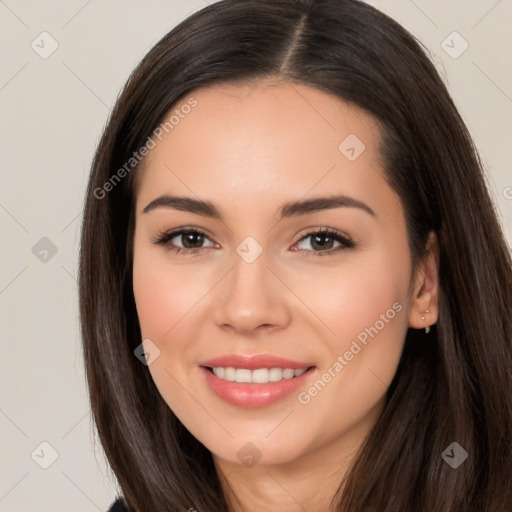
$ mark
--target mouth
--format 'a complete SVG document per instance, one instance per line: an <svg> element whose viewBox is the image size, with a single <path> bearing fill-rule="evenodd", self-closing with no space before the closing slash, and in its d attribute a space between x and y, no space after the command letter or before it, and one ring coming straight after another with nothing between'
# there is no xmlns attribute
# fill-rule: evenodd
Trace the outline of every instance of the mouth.
<svg viewBox="0 0 512 512"><path fill-rule="evenodd" d="M244 408L261 408L291 396L299 388L306 385L317 371L316 366L309 364L304 364L278 358L261 357L245 358L246 364L241 363L241 358L225 357L223 362L219 359L199 365L199 369L208 388L218 397L229 404ZM267 361L265 365L263 359Z"/></svg>

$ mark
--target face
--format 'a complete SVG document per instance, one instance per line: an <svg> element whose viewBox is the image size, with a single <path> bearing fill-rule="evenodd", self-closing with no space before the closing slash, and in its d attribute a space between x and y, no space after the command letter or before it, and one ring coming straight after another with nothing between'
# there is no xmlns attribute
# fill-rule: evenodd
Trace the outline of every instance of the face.
<svg viewBox="0 0 512 512"><path fill-rule="evenodd" d="M196 102L160 140L147 157L138 182L134 245L133 288L145 349L151 354L148 369L162 397L181 421L218 459L239 464L286 464L340 446L352 446L376 421L383 408L385 394L396 371L413 308L411 256L408 247L404 214L399 198L387 184L378 151L380 132L374 118L336 97L303 85L260 83L256 86L216 86L196 90L182 104Z"/></svg>

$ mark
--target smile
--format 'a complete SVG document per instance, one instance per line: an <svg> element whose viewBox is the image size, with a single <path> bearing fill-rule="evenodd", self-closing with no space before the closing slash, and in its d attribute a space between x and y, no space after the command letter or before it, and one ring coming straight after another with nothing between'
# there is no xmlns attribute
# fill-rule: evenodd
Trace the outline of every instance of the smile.
<svg viewBox="0 0 512 512"><path fill-rule="evenodd" d="M220 367L209 368L214 375L220 379L231 382L244 383L252 383L263 384L271 382L278 382L282 380L286 380L301 376L306 370L306 368L299 369L285 368L260 368L253 370L241 368L227 367L218 366Z"/></svg>

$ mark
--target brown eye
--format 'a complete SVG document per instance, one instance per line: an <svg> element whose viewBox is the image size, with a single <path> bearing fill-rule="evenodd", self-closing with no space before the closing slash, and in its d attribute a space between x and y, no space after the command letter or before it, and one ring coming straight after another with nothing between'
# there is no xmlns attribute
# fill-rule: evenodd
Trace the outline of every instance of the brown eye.
<svg viewBox="0 0 512 512"><path fill-rule="evenodd" d="M336 240L330 235L321 233L319 234L311 235L311 245L313 249L318 250L326 249L330 249Z"/></svg>
<svg viewBox="0 0 512 512"><path fill-rule="evenodd" d="M335 230L328 228L310 232L303 236L296 244L300 244L309 239L312 241L310 243L311 249L305 249L308 255L317 256L330 255L337 252L354 247L355 243L347 237ZM335 243L339 244L336 248L332 249Z"/></svg>
<svg viewBox="0 0 512 512"><path fill-rule="evenodd" d="M205 240L209 240L206 234L198 230L186 229L180 229L172 231L166 232L160 235L153 243L157 245L162 245L169 249L175 250L177 254L179 251L186 253L191 252L196 253L203 249L203 244Z"/></svg>
<svg viewBox="0 0 512 512"><path fill-rule="evenodd" d="M204 241L204 235L197 232L189 232L180 234L182 244L184 245L184 248L200 248Z"/></svg>

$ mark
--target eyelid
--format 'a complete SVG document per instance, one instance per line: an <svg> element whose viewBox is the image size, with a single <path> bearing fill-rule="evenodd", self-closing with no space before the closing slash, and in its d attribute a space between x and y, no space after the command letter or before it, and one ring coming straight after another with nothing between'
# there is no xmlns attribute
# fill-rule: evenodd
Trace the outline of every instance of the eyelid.
<svg viewBox="0 0 512 512"><path fill-rule="evenodd" d="M169 230L164 230L158 233L151 241L154 245L166 245L171 239L183 234L196 233L201 235L215 243L211 238L210 235L200 228L188 226L177 228ZM197 251L205 248L188 249L186 248L178 248L185 251Z"/></svg>
<svg viewBox="0 0 512 512"><path fill-rule="evenodd" d="M314 228L306 228L305 233L303 233L293 245L294 246L304 240L307 239L316 234L326 235L330 235L341 245L336 248L322 251L304 250L299 252L303 252L305 257L314 256L312 257L321 256L327 256L337 254L345 250L354 248L357 244L350 236L336 229L325 226L326 227Z"/></svg>
<svg viewBox="0 0 512 512"><path fill-rule="evenodd" d="M299 233L296 243L307 237L318 233L335 235L341 238L348 240L352 240L350 236L337 229L326 226L322 226L318 227L310 227L306 228Z"/></svg>

